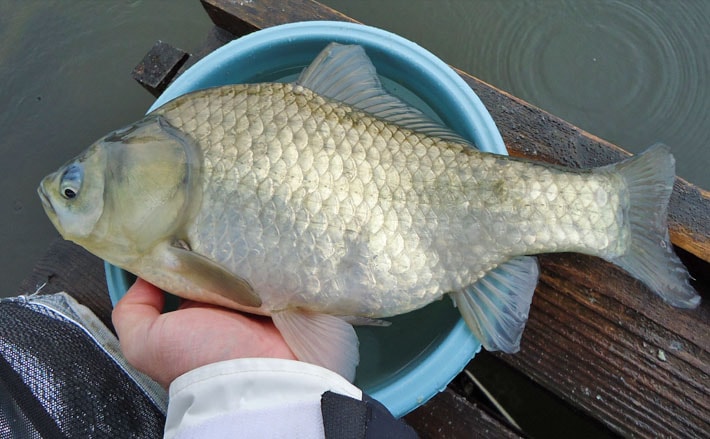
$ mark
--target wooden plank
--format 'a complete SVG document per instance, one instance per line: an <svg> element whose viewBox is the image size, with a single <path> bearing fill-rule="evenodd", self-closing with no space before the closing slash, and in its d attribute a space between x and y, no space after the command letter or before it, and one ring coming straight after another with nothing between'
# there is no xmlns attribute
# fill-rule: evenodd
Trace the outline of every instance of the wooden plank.
<svg viewBox="0 0 710 439"><path fill-rule="evenodd" d="M446 389L434 397L425 405L417 409L405 417L406 422L415 429L422 438L506 438L517 438L521 436L511 430L478 406L469 402L450 389Z"/></svg>
<svg viewBox="0 0 710 439"><path fill-rule="evenodd" d="M51 294L59 292L66 292L74 297L81 303L90 308L102 321L107 327L112 328L110 316L112 306L108 294L103 261L76 244L57 238L50 245L46 253L36 264L32 272L19 286L17 295L30 294L38 291L42 294Z"/></svg>
<svg viewBox="0 0 710 439"><path fill-rule="evenodd" d="M575 406L592 415L617 432L626 435L694 437L710 430L707 415L710 411L710 340L707 335L710 324L710 306L703 304L698 310L684 311L672 308L638 287L638 283L613 266L583 255L545 255L540 258L542 271L519 354L495 356L518 369ZM702 293L709 293L706 283Z"/></svg>
<svg viewBox="0 0 710 439"><path fill-rule="evenodd" d="M270 1L259 1L261 0L237 2L225 0L200 0L214 24L236 35L243 35L267 27L299 21L322 20L344 21L357 22L337 11L314 1L292 0Z"/></svg>
<svg viewBox="0 0 710 439"><path fill-rule="evenodd" d="M179 70L189 57L189 54L162 41L157 41L151 49L144 57L142 61L135 67L132 73L132 77L148 91L156 97L160 96L167 86L173 79Z"/></svg>
<svg viewBox="0 0 710 439"><path fill-rule="evenodd" d="M520 354L497 356L619 433L627 435L701 436L708 431L710 364L708 340L710 307L704 302L698 310L686 311L669 307L620 270L601 260L581 255L543 255L541 281L535 297ZM629 155L625 151L529 104L464 73L459 72L486 105L502 134L511 154L583 169L615 162ZM695 283L704 297L708 297L707 263L710 259L709 240L710 197L707 192L678 178L672 195L670 225L673 243L689 252L683 256L694 276L701 280ZM202 0L215 9L223 8L222 23L234 15L247 24L250 31L290 21L289 17L277 13L273 20L267 12L273 3L269 1L250 2L247 10L237 3L214 0ZM332 14L329 9L319 9L313 1L290 1L288 8L315 10L314 17Z"/></svg>

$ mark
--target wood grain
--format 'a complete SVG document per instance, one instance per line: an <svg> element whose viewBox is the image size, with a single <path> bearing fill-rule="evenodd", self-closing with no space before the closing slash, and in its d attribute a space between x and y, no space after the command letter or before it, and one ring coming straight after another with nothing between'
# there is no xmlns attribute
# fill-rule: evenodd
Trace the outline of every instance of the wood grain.
<svg viewBox="0 0 710 439"><path fill-rule="evenodd" d="M640 434L646 436L699 437L710 428L707 415L710 411L710 344L707 330L710 326L710 306L704 304L697 310L683 311L669 307L617 268L584 255L546 255L541 257L542 275L534 298L529 320L523 337L521 352L512 356L496 354L499 358L526 374L567 401L589 413L620 434Z"/></svg>
<svg viewBox="0 0 710 439"><path fill-rule="evenodd" d="M244 1L240 2L217 0L200 0L214 24L238 36L244 35L260 29L277 25L302 21L321 20L357 22L351 18L335 10L314 1L292 0L270 1Z"/></svg>
<svg viewBox="0 0 710 439"><path fill-rule="evenodd" d="M497 439L522 437L511 430L478 406L471 403L450 389L446 389L431 399L428 403L404 417L407 423L413 427L422 438L486 438Z"/></svg>

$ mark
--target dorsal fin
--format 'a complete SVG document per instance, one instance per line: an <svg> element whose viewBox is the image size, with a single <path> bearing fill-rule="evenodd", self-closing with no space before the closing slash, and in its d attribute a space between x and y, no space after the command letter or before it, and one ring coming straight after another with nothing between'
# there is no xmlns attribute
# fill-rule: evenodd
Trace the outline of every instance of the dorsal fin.
<svg viewBox="0 0 710 439"><path fill-rule="evenodd" d="M362 47L358 45L343 45L336 43L330 43L299 76L296 83L320 95L352 106L376 117L412 130L458 143L470 143L448 128L433 120L422 112L387 92L382 85L375 68Z"/></svg>

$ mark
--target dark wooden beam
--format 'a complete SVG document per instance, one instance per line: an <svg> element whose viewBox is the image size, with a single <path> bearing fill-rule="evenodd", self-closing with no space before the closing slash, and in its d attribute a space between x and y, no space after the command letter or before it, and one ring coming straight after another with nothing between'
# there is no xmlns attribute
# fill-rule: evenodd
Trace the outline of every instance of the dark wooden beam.
<svg viewBox="0 0 710 439"><path fill-rule="evenodd" d="M522 437L478 406L471 403L450 389L446 389L432 398L428 403L409 414L405 418L406 422L413 427L422 438L479 438L502 439L517 438Z"/></svg>
<svg viewBox="0 0 710 439"><path fill-rule="evenodd" d="M306 0L285 0L273 2L269 1L245 1L241 2L212 0L200 0L214 24L236 35L244 35L263 28L292 22L318 20L348 21L352 22L356 21L337 11L314 1Z"/></svg>
<svg viewBox="0 0 710 439"><path fill-rule="evenodd" d="M167 86L174 78L179 70L189 57L189 54L162 41L157 41L151 49L134 69L132 73L132 77L147 90L156 97L160 96Z"/></svg>

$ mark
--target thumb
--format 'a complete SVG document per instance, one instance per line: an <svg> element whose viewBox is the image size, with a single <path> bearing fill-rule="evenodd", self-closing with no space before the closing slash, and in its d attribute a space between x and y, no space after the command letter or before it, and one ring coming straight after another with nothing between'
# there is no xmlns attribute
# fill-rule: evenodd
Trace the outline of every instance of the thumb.
<svg viewBox="0 0 710 439"><path fill-rule="evenodd" d="M129 289L126 294L116 305L112 313L112 321L125 355L131 362L131 351L140 350L147 337L153 325L160 316L165 301L164 294L160 289L139 278Z"/></svg>

